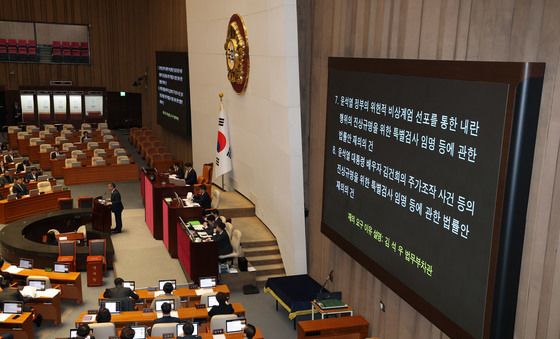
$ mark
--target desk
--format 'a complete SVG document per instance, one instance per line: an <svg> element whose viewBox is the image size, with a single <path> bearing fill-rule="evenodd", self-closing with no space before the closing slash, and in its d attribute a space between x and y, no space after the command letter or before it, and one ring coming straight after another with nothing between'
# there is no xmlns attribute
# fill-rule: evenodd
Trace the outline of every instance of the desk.
<svg viewBox="0 0 560 339"><path fill-rule="evenodd" d="M35 214L58 210L59 209L58 198L71 198L71 194L70 189L56 192L46 193L33 197L25 197L14 201L0 200L0 223L7 223Z"/></svg>
<svg viewBox="0 0 560 339"><path fill-rule="evenodd" d="M233 333L229 334L225 334L225 338L228 339L245 339L245 338L244 334L240 333ZM199 331L198 336L199 336L203 339L213 339L213 335L209 332L201 333ZM256 329L256 333L253 339L264 339L262 332L258 326ZM147 339L161 339L164 337L158 336L148 336Z"/></svg>
<svg viewBox="0 0 560 339"><path fill-rule="evenodd" d="M83 233L73 232L69 232L65 233L60 233L55 235L56 239L60 241L61 240L65 240L72 241L72 240L80 242L84 240L85 238Z"/></svg>
<svg viewBox="0 0 560 339"><path fill-rule="evenodd" d="M205 276L218 276L218 252L216 243L212 241L210 242L193 242L190 237L185 225L179 221L176 225L177 229L177 240L178 258L184 272L194 281L198 281L199 278Z"/></svg>
<svg viewBox="0 0 560 339"><path fill-rule="evenodd" d="M193 220L202 220L203 207L183 207L180 203L169 198L165 198L162 202L163 226L162 224L163 232L163 241L171 257L176 258L178 257L177 248L177 227L176 227L179 217L186 221Z"/></svg>
<svg viewBox="0 0 560 339"><path fill-rule="evenodd" d="M18 145L17 132L15 133L8 133L8 142L10 146L10 149L15 150L13 149L18 149Z"/></svg>
<svg viewBox="0 0 560 339"><path fill-rule="evenodd" d="M318 305L316 300L311 301L311 312L312 320L315 320L315 313L319 313L321 317L321 319L325 319L325 315L328 319L331 315L336 315L341 316L345 314L351 316L353 316L353 312L352 308L348 306L346 307L335 308L327 309L323 309Z"/></svg>
<svg viewBox="0 0 560 339"><path fill-rule="evenodd" d="M367 337L368 333L369 324L367 320L360 316L353 316L351 317L333 318L321 320L299 321L297 327L297 338L301 339L309 337L316 338L334 338L339 337L363 339Z"/></svg>
<svg viewBox="0 0 560 339"><path fill-rule="evenodd" d="M70 168L63 168L62 173L65 185L71 185L91 183L104 182L133 181L138 180L138 169L137 165L133 163L133 164L112 165L98 166L90 166Z"/></svg>
<svg viewBox="0 0 560 339"><path fill-rule="evenodd" d="M111 318L111 322L114 323L116 327L121 327L130 324L139 323L137 324L151 326L157 317L156 312L149 312L145 313L142 311L127 311L116 314L112 314ZM208 312L206 308L198 309L194 307L188 307L186 308L180 308L177 310L178 316L181 320L204 319L208 319ZM245 310L242 304L238 303L232 303L235 313L239 316L245 316ZM87 314L87 310L79 314L75 321L76 327L83 323L83 317Z"/></svg>
<svg viewBox="0 0 560 339"><path fill-rule="evenodd" d="M173 294L182 298L188 298L189 300L200 299L200 296L196 294L196 289L184 288L177 288L173 293ZM138 295L140 299L145 299L146 304L150 304L154 298L154 291L149 291L146 289L136 289L134 292ZM216 285L216 287L212 289L216 293L221 292L229 295L230 291L227 285ZM103 293L100 293L99 300L104 300Z"/></svg>
<svg viewBox="0 0 560 339"><path fill-rule="evenodd" d="M31 312L23 312L17 319L13 319L15 315L10 316L6 321L0 322L0 333L11 333L15 339L33 339L34 337L33 327L32 320L32 316Z"/></svg>
<svg viewBox="0 0 560 339"><path fill-rule="evenodd" d="M54 285L59 284L61 291L61 299L68 300L73 300L80 305L83 301L82 292L81 276L79 272L70 272L66 273L48 272L42 269L32 268L34 269L25 269L15 274L11 274L17 281L25 281L28 276L46 276L51 280L51 284ZM6 269L11 265L8 263L4 263L2 270Z"/></svg>
<svg viewBox="0 0 560 339"><path fill-rule="evenodd" d="M193 186L176 186L172 184L162 184L168 180L158 177L155 182L145 181L146 184L145 189L145 220L151 233L156 240L163 240L163 221L162 202L163 198L169 197L173 196L173 191L182 196L186 195L189 192L193 191Z"/></svg>
<svg viewBox="0 0 560 339"><path fill-rule="evenodd" d="M0 195L5 198L11 193L9 193L11 186L12 188L13 184L9 184L2 187L0 189ZM37 182L30 182L26 184L29 190L38 188L37 187Z"/></svg>
<svg viewBox="0 0 560 339"><path fill-rule="evenodd" d="M48 320L53 321L54 325L59 325L61 322L61 292L52 298L35 298L25 302L25 304L33 307L37 313L43 316L44 320Z"/></svg>

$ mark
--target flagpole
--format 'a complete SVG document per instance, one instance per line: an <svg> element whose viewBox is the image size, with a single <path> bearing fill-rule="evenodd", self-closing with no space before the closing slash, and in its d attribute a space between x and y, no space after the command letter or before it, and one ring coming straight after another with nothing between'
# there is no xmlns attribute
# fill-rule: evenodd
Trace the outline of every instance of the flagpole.
<svg viewBox="0 0 560 339"><path fill-rule="evenodd" d="M223 103L223 96L224 96L223 92L221 92L218 94L219 96L221 106ZM222 189L224 191L225 191L224 180L224 175L221 175Z"/></svg>

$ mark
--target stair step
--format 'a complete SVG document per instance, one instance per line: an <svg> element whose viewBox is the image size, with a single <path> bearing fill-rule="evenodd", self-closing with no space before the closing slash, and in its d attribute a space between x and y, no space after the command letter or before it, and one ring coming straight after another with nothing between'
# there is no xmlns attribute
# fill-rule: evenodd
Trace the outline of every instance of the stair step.
<svg viewBox="0 0 560 339"><path fill-rule="evenodd" d="M271 264L269 265L255 266L255 267L257 271L257 276L269 275L276 274L281 274L285 273L285 270L283 264Z"/></svg>
<svg viewBox="0 0 560 339"><path fill-rule="evenodd" d="M279 248L278 247L272 248L267 248L269 247L265 248L247 249L242 250L245 252L245 257L250 258L254 257L255 256L260 256L269 255L280 254Z"/></svg>
<svg viewBox="0 0 560 339"><path fill-rule="evenodd" d="M277 246L277 241L275 240L267 240L265 241L260 241L242 242L242 244L241 244L243 248L265 247L268 246Z"/></svg>
<svg viewBox="0 0 560 339"><path fill-rule="evenodd" d="M273 254L271 255L264 255L254 256L250 257L250 261L252 265L257 266L267 265L274 264L281 264L283 263L282 258L279 254Z"/></svg>
<svg viewBox="0 0 560 339"><path fill-rule="evenodd" d="M262 282L263 284L270 278L282 277L287 276L284 274L272 274L274 275L258 276L256 278L257 283Z"/></svg>

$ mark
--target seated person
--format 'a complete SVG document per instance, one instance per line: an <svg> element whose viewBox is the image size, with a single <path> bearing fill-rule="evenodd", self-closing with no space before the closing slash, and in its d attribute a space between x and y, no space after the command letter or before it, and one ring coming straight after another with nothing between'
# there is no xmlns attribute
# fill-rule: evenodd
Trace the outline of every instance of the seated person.
<svg viewBox="0 0 560 339"><path fill-rule="evenodd" d="M40 175L36 167L32 167L30 172L26 173L25 177L25 181L27 182L32 181L38 181L38 178Z"/></svg>
<svg viewBox="0 0 560 339"><path fill-rule="evenodd" d="M214 316L214 315L227 314L233 314L234 312L233 306L229 304L229 298L226 294L222 292L218 292L216 296L216 298L219 304L218 306L213 306L208 313L208 317L210 318Z"/></svg>
<svg viewBox="0 0 560 339"><path fill-rule="evenodd" d="M175 162L170 168L170 172L176 175L178 179L184 179L185 175L185 173L183 167L179 162Z"/></svg>
<svg viewBox="0 0 560 339"><path fill-rule="evenodd" d="M254 325L250 324L246 324L244 330L245 337L248 339L252 339L256 334L256 329Z"/></svg>
<svg viewBox="0 0 560 339"><path fill-rule="evenodd" d="M188 162L186 163L185 164L185 168L184 173L185 183L188 185L193 185L198 183L198 179L196 171L192 168L192 163Z"/></svg>
<svg viewBox="0 0 560 339"><path fill-rule="evenodd" d="M94 339L94 337L89 334L91 334L91 330L88 324L80 324L77 329L77 337L75 338L82 339Z"/></svg>
<svg viewBox="0 0 560 339"><path fill-rule="evenodd" d="M135 335L135 331L129 326L124 326L121 331L121 335L120 335L119 339L134 339Z"/></svg>
<svg viewBox="0 0 560 339"><path fill-rule="evenodd" d="M62 155L65 154L59 151L59 147L57 146L55 146L53 151L50 154L50 159L56 159L58 155Z"/></svg>
<svg viewBox="0 0 560 339"><path fill-rule="evenodd" d="M42 320L43 319L42 315L35 313L32 307L25 305L25 302L30 300L32 298L25 298L20 292L18 288L14 288L10 287L10 280L2 276L0 278L0 287L2 290L0 293L0 303L8 301L17 301L24 302L23 312L32 312L34 322L37 326L41 326ZM2 263L3 265L3 258Z"/></svg>
<svg viewBox="0 0 560 339"><path fill-rule="evenodd" d="M14 156L12 151L9 151L8 154L4 155L4 162L5 164L9 164L14 162Z"/></svg>
<svg viewBox="0 0 560 339"><path fill-rule="evenodd" d="M121 278L119 277L114 280L115 287L114 288L106 289L103 295L104 298L112 298L110 299L119 298L130 298L136 300L140 297L129 288L123 286L124 282L125 281Z"/></svg>
<svg viewBox="0 0 560 339"><path fill-rule="evenodd" d="M198 203L203 209L207 209L211 208L211 199L209 195L206 191L206 184L205 186L204 184L200 186L200 190L199 194L195 195L193 198L193 202Z"/></svg>
<svg viewBox="0 0 560 339"><path fill-rule="evenodd" d="M222 219L217 219L215 223L216 227L215 226L214 234L212 238L216 243L217 248L218 252L218 255L224 255L232 253L233 249L230 241L229 236L225 230L225 224L220 220Z"/></svg>
<svg viewBox="0 0 560 339"><path fill-rule="evenodd" d="M105 307L101 307L98 311L97 315L96 316L96 322L99 323L110 323L111 321L111 315L110 311L106 308Z"/></svg>
<svg viewBox="0 0 560 339"><path fill-rule="evenodd" d="M46 241L48 245L58 245L58 241L56 237L56 233L53 230L49 230L46 235Z"/></svg>
<svg viewBox="0 0 560 339"><path fill-rule="evenodd" d="M7 142L3 142L2 144L1 142L0 149L1 151L5 151L9 150L9 147Z"/></svg>
<svg viewBox="0 0 560 339"><path fill-rule="evenodd" d="M3 158L0 158L0 173L4 173L4 171L8 169L8 166L4 164Z"/></svg>
<svg viewBox="0 0 560 339"><path fill-rule="evenodd" d="M180 297L173 294L173 284L169 282L166 282L163 287L164 294L158 296L154 298L150 306L150 308L154 309L155 311L155 304L156 300L169 299L170 299L174 300L175 306L177 309L179 307L181 302L181 298Z"/></svg>
<svg viewBox="0 0 560 339"><path fill-rule="evenodd" d="M24 172L26 171L26 167L31 165L30 161L28 159L24 159L22 162L17 165L16 170L17 173Z"/></svg>
<svg viewBox="0 0 560 339"><path fill-rule="evenodd" d="M21 196L28 195L29 193L29 191L27 187L23 182L23 179L21 178L17 178L12 188L12 192L17 195L18 198L23 197Z"/></svg>
<svg viewBox="0 0 560 339"><path fill-rule="evenodd" d="M1 182L3 186L14 183L14 180L12 176L10 175L8 170L4 170L3 174L0 178L0 184Z"/></svg>
<svg viewBox="0 0 560 339"><path fill-rule="evenodd" d="M84 131L82 136L80 140L81 143L85 143L86 142L91 141L91 138L88 132L86 131Z"/></svg>
<svg viewBox="0 0 560 339"><path fill-rule="evenodd" d="M172 310L171 304L166 302L167 303L163 303L161 307L162 317L157 319L153 322L154 324L163 323L179 323L180 319L176 317L174 317L170 315Z"/></svg>
<svg viewBox="0 0 560 339"><path fill-rule="evenodd" d="M210 214L205 217L205 221L203 223L204 228L205 226L206 232L210 235L212 235L214 233L216 218L216 216L212 214Z"/></svg>
<svg viewBox="0 0 560 339"><path fill-rule="evenodd" d="M201 339L201 337L197 335L193 335L194 329L193 323L191 321L187 320L183 327L184 336L180 336L176 338L179 339Z"/></svg>

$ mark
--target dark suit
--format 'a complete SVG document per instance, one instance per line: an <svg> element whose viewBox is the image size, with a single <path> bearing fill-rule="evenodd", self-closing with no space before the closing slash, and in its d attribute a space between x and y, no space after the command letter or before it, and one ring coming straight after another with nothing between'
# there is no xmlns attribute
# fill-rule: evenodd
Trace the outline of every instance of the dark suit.
<svg viewBox="0 0 560 339"><path fill-rule="evenodd" d="M213 317L214 315L229 314L233 314L234 312L233 306L229 304L222 304L217 306L213 306L208 313L209 318Z"/></svg>
<svg viewBox="0 0 560 339"><path fill-rule="evenodd" d="M104 295L103 293L104 298L112 298L110 299L119 298L127 298L125 297L131 298L136 300L140 297L129 288L120 286L118 287L111 288L105 290Z"/></svg>
<svg viewBox="0 0 560 339"><path fill-rule="evenodd" d="M0 302L13 301L19 301L23 302L24 301L24 297L23 296L17 288L7 288L1 291L0 294Z"/></svg>
<svg viewBox="0 0 560 339"><path fill-rule="evenodd" d="M205 190L203 194L200 194L193 197L193 201L199 204L203 209L207 209L211 208L211 199L209 195Z"/></svg>
<svg viewBox="0 0 560 339"><path fill-rule="evenodd" d="M13 157L10 155L5 155L4 158L4 163L9 164L7 163L12 163L13 161Z"/></svg>
<svg viewBox="0 0 560 339"><path fill-rule="evenodd" d="M52 151L50 154L50 159L53 160L57 158L57 155L62 154L63 154L63 153L56 151Z"/></svg>
<svg viewBox="0 0 560 339"><path fill-rule="evenodd" d="M222 255L229 254L233 252L233 249L231 245L229 237L226 231L225 230L220 234L214 234L213 239L216 243L218 251L218 255Z"/></svg>
<svg viewBox="0 0 560 339"><path fill-rule="evenodd" d="M34 175L33 172L28 172L30 173L26 173L25 178L26 181L36 181L38 180L39 174L36 172Z"/></svg>
<svg viewBox="0 0 560 339"><path fill-rule="evenodd" d="M24 172L25 170L25 166L27 166L23 163L19 163L16 168L16 172Z"/></svg>
<svg viewBox="0 0 560 339"><path fill-rule="evenodd" d="M155 320L154 321L153 323L155 324L160 323L179 323L181 322L179 318L168 315L169 316L162 316L162 317Z"/></svg>
<svg viewBox="0 0 560 339"><path fill-rule="evenodd" d="M185 183L188 185L193 185L198 183L198 180L196 171L193 169L192 169L187 173L185 175Z"/></svg>
<svg viewBox="0 0 560 339"><path fill-rule="evenodd" d="M24 184L16 184L18 183L14 184L12 189L13 193L17 195L19 197L29 194L29 191L26 185Z"/></svg>
<svg viewBox="0 0 560 339"><path fill-rule="evenodd" d="M115 215L116 226L115 231L119 233L122 229L122 212L124 208L123 204L122 204L120 192L116 189L112 189L114 190L111 193L111 204L112 202L111 209L112 211Z"/></svg>
<svg viewBox="0 0 560 339"><path fill-rule="evenodd" d="M0 177L0 183L3 185L9 184L13 183L13 177L4 175Z"/></svg>

